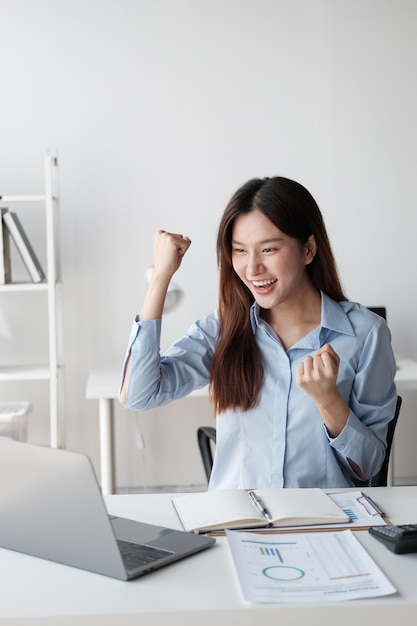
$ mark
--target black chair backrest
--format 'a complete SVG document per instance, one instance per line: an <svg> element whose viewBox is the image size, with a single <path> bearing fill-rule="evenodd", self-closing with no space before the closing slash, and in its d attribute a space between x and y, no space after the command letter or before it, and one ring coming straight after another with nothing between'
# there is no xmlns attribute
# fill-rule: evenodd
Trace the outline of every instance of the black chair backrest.
<svg viewBox="0 0 417 626"><path fill-rule="evenodd" d="M210 478L213 462L212 443L216 443L216 429L213 427L203 426L205 427L199 427L197 431L197 438L201 456L206 476L208 482Z"/></svg>
<svg viewBox="0 0 417 626"><path fill-rule="evenodd" d="M387 322L386 307L366 307L373 312L377 314L381 317Z"/></svg>

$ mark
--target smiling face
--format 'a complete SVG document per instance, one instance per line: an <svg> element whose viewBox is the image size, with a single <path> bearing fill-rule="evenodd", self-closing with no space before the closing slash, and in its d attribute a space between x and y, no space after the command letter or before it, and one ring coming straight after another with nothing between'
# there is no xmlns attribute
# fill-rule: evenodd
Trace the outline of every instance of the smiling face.
<svg viewBox="0 0 417 626"><path fill-rule="evenodd" d="M236 217L232 232L232 263L235 272L252 293L254 298L261 308L270 310L284 304L293 305L300 301L306 288L312 287L305 267L313 260L316 250L314 236L310 236L306 244L302 244L297 240L286 235L273 224L264 214L257 210Z"/></svg>

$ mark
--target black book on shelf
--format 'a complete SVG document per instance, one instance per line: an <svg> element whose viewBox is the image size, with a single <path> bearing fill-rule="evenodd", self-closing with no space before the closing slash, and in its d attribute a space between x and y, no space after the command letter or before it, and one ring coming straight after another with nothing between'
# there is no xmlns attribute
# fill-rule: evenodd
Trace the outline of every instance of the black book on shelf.
<svg viewBox="0 0 417 626"><path fill-rule="evenodd" d="M6 284L11 282L11 275L10 252L10 244L9 233L5 227L3 220L3 215L7 210L7 208L0 208L0 284Z"/></svg>
<svg viewBox="0 0 417 626"><path fill-rule="evenodd" d="M3 222L12 238L23 261L30 275L33 282L38 283L43 281L46 277L36 255L24 230L16 213L6 210L2 216Z"/></svg>

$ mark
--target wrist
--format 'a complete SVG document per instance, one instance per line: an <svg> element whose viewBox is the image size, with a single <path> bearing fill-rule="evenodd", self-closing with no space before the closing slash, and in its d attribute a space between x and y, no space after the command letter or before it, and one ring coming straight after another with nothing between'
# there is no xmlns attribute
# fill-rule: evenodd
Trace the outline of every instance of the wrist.
<svg viewBox="0 0 417 626"><path fill-rule="evenodd" d="M350 409L342 397L339 392L338 394L332 397L328 397L325 402L316 404L330 437L335 438L341 433L347 422L350 413Z"/></svg>

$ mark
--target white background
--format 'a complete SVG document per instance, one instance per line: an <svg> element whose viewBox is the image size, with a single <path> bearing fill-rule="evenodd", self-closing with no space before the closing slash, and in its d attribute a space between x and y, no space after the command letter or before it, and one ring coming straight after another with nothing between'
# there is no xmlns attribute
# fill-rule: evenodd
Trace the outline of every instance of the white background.
<svg viewBox="0 0 417 626"><path fill-rule="evenodd" d="M84 397L88 372L96 366L121 365L133 317L138 311L146 286L144 271L152 261L153 232L160 227L190 235L193 244L175 280L187 294L178 309L165 317L162 347L184 332L190 323L217 305L216 230L220 215L233 191L250 177L279 174L296 179L312 192L323 211L347 296L370 306L386 305L395 352L417 359L415 255L416 244L415 175L417 160L417 2L409 0L0 0L0 71L2 90L0 105L0 194L42 193L43 159L45 152L58 150L60 177L60 251L63 285L63 316L66 446L89 454L97 468L99 459L97 403ZM153 484L193 483L204 480L194 441L197 423L211 423L210 410L203 400L189 399L144 416L118 409L118 483L137 485L141 480L133 434L137 427L145 434L148 480ZM46 307L42 295L0 294L0 365L43 360ZM0 399L30 399L33 403L29 432L31 441L48 442L47 384L1 384ZM414 394L406 394L401 429L409 421L401 455L396 455L399 476L413 474L406 461L408 445L413 459L416 436ZM21 211L21 219L40 257L44 261L42 222L37 213Z"/></svg>

